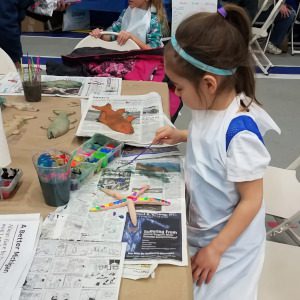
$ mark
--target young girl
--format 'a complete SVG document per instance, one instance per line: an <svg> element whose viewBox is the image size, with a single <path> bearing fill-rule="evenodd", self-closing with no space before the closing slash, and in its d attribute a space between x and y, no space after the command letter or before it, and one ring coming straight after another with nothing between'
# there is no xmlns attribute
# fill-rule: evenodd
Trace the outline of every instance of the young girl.
<svg viewBox="0 0 300 300"><path fill-rule="evenodd" d="M251 36L250 23L243 9L233 5L227 5L216 13L198 13L183 21L176 31L176 35L165 48L165 68L167 74L176 87L176 93L192 111L192 119L188 131L165 127L159 129L153 142L173 144L187 140L186 165L186 183L189 196L188 211L188 240L190 248L192 272L194 283L194 299L217 300L256 300L257 285L264 260L265 233L263 195L263 174L270 160L270 156L261 138L268 129L280 130L270 117L260 106L255 97L255 82L250 60L249 43Z"/></svg>
<svg viewBox="0 0 300 300"><path fill-rule="evenodd" d="M120 45L125 44L128 39L132 39L141 49L147 49L161 47L163 46L162 39L162 33L167 34L168 30L168 23L166 17L162 0L129 0L129 7L123 11L117 21L112 24L113 25L106 30L109 31L118 32L117 40ZM106 40L111 40L111 37L107 35L102 35L102 31L98 28L89 33L92 36Z"/></svg>

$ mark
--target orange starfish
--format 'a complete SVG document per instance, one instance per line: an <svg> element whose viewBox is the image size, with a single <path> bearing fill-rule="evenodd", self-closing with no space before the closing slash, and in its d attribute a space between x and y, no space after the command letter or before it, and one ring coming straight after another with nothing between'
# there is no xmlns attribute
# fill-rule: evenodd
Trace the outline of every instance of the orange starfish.
<svg viewBox="0 0 300 300"><path fill-rule="evenodd" d="M93 105L92 107L100 111L101 111L98 121L106 125L112 129L112 130L126 134L132 134L135 132L131 123L136 117L132 116L128 116L124 119L123 114L125 113L125 109L119 109L115 111L112 108L111 104L107 103L109 104L107 104L103 106L95 106Z"/></svg>

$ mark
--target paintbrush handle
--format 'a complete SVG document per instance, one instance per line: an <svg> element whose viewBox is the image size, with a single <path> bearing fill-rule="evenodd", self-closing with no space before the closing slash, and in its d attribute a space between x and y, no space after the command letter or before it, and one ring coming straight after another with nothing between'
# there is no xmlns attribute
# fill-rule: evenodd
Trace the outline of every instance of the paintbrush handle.
<svg viewBox="0 0 300 300"><path fill-rule="evenodd" d="M123 199L127 197L115 191L103 188L101 188L101 192L102 191L109 196L111 196L115 198L116 199Z"/></svg>
<svg viewBox="0 0 300 300"><path fill-rule="evenodd" d="M131 199L127 199L127 205L130 218L133 225L136 226L137 224L137 216L135 208L135 203Z"/></svg>
<svg viewBox="0 0 300 300"><path fill-rule="evenodd" d="M140 190L136 192L135 197L139 197L141 195L147 190L151 187L148 185L144 185Z"/></svg>

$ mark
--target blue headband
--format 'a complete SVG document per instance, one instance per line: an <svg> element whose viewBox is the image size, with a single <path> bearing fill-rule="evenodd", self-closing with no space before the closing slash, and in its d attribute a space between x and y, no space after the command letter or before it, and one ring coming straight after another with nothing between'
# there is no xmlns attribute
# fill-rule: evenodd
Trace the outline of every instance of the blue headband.
<svg viewBox="0 0 300 300"><path fill-rule="evenodd" d="M236 69L237 68L231 69L222 69L211 66L208 65L193 57L183 50L177 42L177 40L173 36L171 39L171 43L175 51L185 60L191 64L195 67L204 71L212 73L216 75L227 76L233 75L235 73Z"/></svg>

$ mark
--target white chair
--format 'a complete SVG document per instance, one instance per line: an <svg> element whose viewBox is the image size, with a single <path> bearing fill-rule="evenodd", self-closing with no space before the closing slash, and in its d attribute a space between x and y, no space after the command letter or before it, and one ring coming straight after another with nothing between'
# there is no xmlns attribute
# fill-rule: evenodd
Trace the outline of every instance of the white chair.
<svg viewBox="0 0 300 300"><path fill-rule="evenodd" d="M260 28L252 26L252 38L250 42L250 46L253 58L257 65L262 71L265 75L268 75L268 72L269 68L273 66L272 62L269 59L265 54L258 41L258 39L268 37L268 31L274 22L275 19L279 12L280 8L284 1L285 0L278 0L274 6L268 17L264 23ZM259 14L263 11L265 6L267 5L267 1L264 1L264 2L259 12L254 19L254 23L256 21L259 16Z"/></svg>
<svg viewBox="0 0 300 300"><path fill-rule="evenodd" d="M119 45L117 41L107 41L97 38L95 38L91 36L88 36L83 39L76 45L74 49L76 49L86 47L101 47L107 49L122 51L138 50L140 48L134 41L130 39L123 45ZM105 31L101 34L117 36L118 34L119 33L111 32L107 32Z"/></svg>
<svg viewBox="0 0 300 300"><path fill-rule="evenodd" d="M296 171L294 170L283 169L274 167L268 167L264 177L264 197L266 205L266 212L269 214L285 218L289 218L293 215L300 210L300 184L296 177Z"/></svg>
<svg viewBox="0 0 300 300"><path fill-rule="evenodd" d="M0 48L0 62L1 60L0 67L0 74L6 74L10 72L17 72L17 71L16 67L14 63L8 55L4 50Z"/></svg>
<svg viewBox="0 0 300 300"><path fill-rule="evenodd" d="M265 259L258 290L258 300L271 300L294 299L299 299L300 257L300 247L275 242L267 241L266 248ZM266 209L267 213L292 220L292 217L299 216L300 206L300 184L296 177L296 171L272 167L269 167L264 177L264 196L266 204ZM288 167L295 166L296 168L299 164L299 158ZM273 228L269 233L277 228Z"/></svg>
<svg viewBox="0 0 300 300"><path fill-rule="evenodd" d="M258 288L258 300L294 300L299 299L299 295L300 287L299 289L300 267L300 247L283 244L267 241L264 265Z"/></svg>
<svg viewBox="0 0 300 300"><path fill-rule="evenodd" d="M291 53L292 55L297 54L299 54L300 52L300 50L296 50L295 48L294 35L295 26L297 28L299 28L300 22L300 20L298 19L300 15L300 4L299 2L297 11L296 16L296 18L293 24L292 23L291 34L291 47L292 51Z"/></svg>

